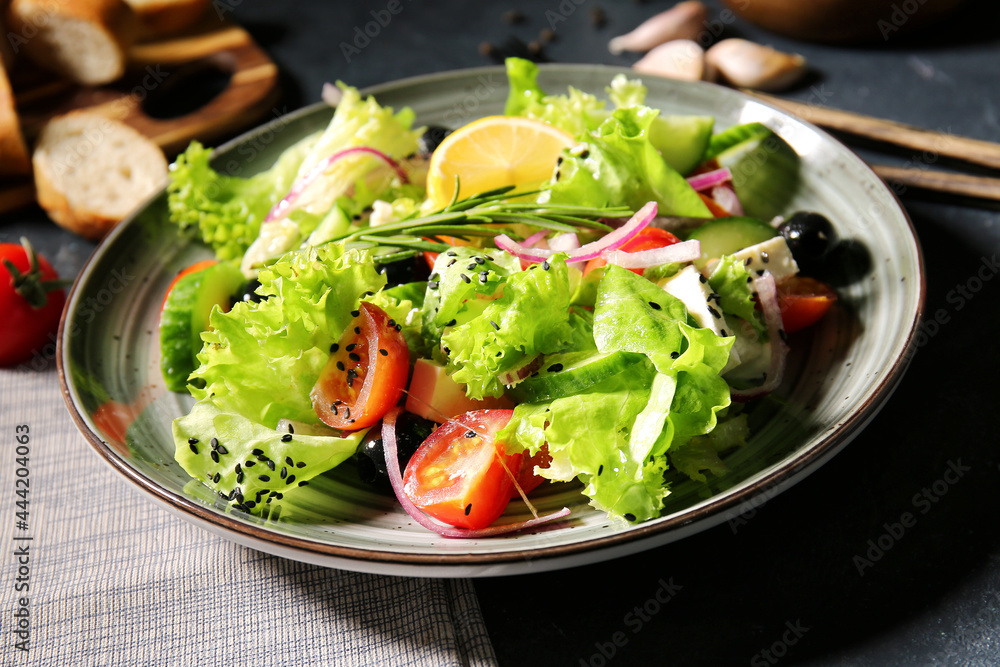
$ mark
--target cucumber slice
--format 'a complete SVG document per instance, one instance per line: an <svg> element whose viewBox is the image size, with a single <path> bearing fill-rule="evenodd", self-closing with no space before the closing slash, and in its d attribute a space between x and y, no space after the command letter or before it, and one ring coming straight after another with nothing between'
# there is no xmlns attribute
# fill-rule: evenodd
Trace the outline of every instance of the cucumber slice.
<svg viewBox="0 0 1000 667"><path fill-rule="evenodd" d="M632 365L642 360L644 355L619 351L607 354L589 351L549 355L544 358L541 370L523 381L510 390L509 394L518 401L532 403L542 402L580 393L601 381L628 369Z"/></svg>
<svg viewBox="0 0 1000 667"><path fill-rule="evenodd" d="M167 388L172 391L184 391L190 374L194 371L198 364L196 356L202 346L200 334L208 328L209 316L215 304L228 309L231 300L243 287L244 279L239 269L227 262L220 262L197 272L182 277L168 294L161 313L160 328L161 369Z"/></svg>
<svg viewBox="0 0 1000 667"><path fill-rule="evenodd" d="M693 263L701 270L709 260L719 258L723 255L732 254L746 247L765 241L778 235L777 230L767 223L759 219L747 217L727 217L711 221L688 233L688 240L695 239L701 242L701 258Z"/></svg>
<svg viewBox="0 0 1000 667"><path fill-rule="evenodd" d="M711 139L714 125L714 118L710 116L667 115L657 117L650 127L650 141L670 166L683 175L687 174L701 162Z"/></svg>

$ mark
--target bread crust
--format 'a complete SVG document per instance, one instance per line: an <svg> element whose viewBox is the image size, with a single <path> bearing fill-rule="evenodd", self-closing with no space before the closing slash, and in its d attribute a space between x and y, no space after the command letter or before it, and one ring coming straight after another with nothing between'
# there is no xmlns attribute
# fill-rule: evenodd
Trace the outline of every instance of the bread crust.
<svg viewBox="0 0 1000 667"><path fill-rule="evenodd" d="M31 165L27 146L21 131L20 123L16 111L15 102L6 71L0 68L0 175L25 175L31 173Z"/></svg>
<svg viewBox="0 0 1000 667"><path fill-rule="evenodd" d="M36 63L81 84L96 85L113 81L124 73L127 49L134 40L137 29L137 18L129 6L122 0L12 0L7 13L10 30L22 51ZM89 43L81 43L76 29L89 26ZM100 53L99 62L94 62L94 53Z"/></svg>

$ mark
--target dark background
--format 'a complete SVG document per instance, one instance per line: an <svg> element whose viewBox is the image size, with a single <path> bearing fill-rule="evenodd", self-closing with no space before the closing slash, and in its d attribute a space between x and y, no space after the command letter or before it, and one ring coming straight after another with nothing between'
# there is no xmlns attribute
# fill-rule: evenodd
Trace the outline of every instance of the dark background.
<svg viewBox="0 0 1000 667"><path fill-rule="evenodd" d="M501 665L706 664L1000 664L1000 537L996 419L1000 280L985 280L978 291L958 299L959 292L1000 249L1000 216L982 204L933 201L915 192L900 191L926 254L928 316L942 310L946 322L928 334L900 388L872 424L841 454L799 485L769 501L753 514L674 544L610 562L553 573L477 581L477 591ZM454 3L402 0L403 10L349 63L340 46L387 4L384 0L359 2L215 0L215 10L243 24L282 67L284 97L279 107L295 108L318 100L323 82L340 79L360 87L418 74L494 63L477 49L484 40L501 46L513 35L528 43L549 25L545 11L561 12L559 1ZM723 36L744 36L807 56L813 68L809 80L787 96L992 141L1000 136L1000 6L988 0L970 2L953 18L912 37L893 36L883 45L849 48L806 44L774 36L738 19L724 26ZM552 61L630 64L636 56L610 56L605 43L673 2L562 2L575 10L555 26L556 38L543 52ZM64 274L74 275L93 247L55 228L37 209L0 218L0 241L26 233ZM878 155L879 161L942 168L950 166L932 156L902 152ZM675 584L675 594L664 606L655 601L662 581ZM521 10L525 21L514 26L502 20L505 10ZM603 28L592 24L596 6L607 16ZM909 527L894 527L906 511L914 517ZM872 559L859 573L858 558ZM988 262L982 276L995 277Z"/></svg>

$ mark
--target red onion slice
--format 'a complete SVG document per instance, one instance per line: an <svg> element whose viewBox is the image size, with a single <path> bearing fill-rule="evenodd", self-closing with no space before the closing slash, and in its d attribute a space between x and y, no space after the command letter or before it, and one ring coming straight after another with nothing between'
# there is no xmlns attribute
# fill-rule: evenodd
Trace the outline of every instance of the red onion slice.
<svg viewBox="0 0 1000 667"><path fill-rule="evenodd" d="M580 243L576 234L572 232L565 232L556 236L549 241L549 248L558 252L565 252L569 253L580 248Z"/></svg>
<svg viewBox="0 0 1000 667"><path fill-rule="evenodd" d="M373 155L389 165L396 173L404 184L408 182L407 174L395 160L381 151L367 147L355 147L339 151L323 159L311 170L294 184L286 196L272 207L263 222L267 223L285 217L289 209L305 190L311 184L336 162L343 158L360 153Z"/></svg>
<svg viewBox="0 0 1000 667"><path fill-rule="evenodd" d="M605 252L602 256L607 262L627 269L648 267L671 263L689 262L698 259L701 255L700 241L696 240L690 240L659 248L632 252L617 250Z"/></svg>
<svg viewBox="0 0 1000 667"><path fill-rule="evenodd" d="M527 238L523 241L523 245L527 247L533 247L546 237L550 230L541 230L533 234Z"/></svg>
<svg viewBox="0 0 1000 667"><path fill-rule="evenodd" d="M600 256L605 251L615 250L635 236L655 218L657 209L656 201L650 201L630 218L626 224L597 240L568 253L568 262L585 262ZM530 248L516 242L506 235L501 235L494 238L496 246L529 263L541 262L551 257L556 251Z"/></svg>
<svg viewBox="0 0 1000 667"><path fill-rule="evenodd" d="M744 215L744 210L734 190L728 185L720 185L712 188L711 193L712 199L720 206L734 216L740 216Z"/></svg>
<svg viewBox="0 0 1000 667"><path fill-rule="evenodd" d="M693 176L686 180L695 191L702 191L721 184L732 179L732 172L726 167Z"/></svg>
<svg viewBox="0 0 1000 667"><path fill-rule="evenodd" d="M759 298L767 327L771 346L770 364L763 385L744 390L731 389L731 395L734 400L745 402L763 396L778 388L782 380L789 347L786 345L779 301L773 276L767 271L761 276L754 278L753 286Z"/></svg>
<svg viewBox="0 0 1000 667"><path fill-rule="evenodd" d="M386 460L386 467L394 493L406 513L424 527L444 537L455 538L476 538L494 536L518 531L570 515L570 511L567 507L546 516L509 524L491 526L481 529L464 529L440 524L422 512L404 493L402 475L399 467L395 429L396 419L403 409L396 407L383 417L382 433L383 449Z"/></svg>

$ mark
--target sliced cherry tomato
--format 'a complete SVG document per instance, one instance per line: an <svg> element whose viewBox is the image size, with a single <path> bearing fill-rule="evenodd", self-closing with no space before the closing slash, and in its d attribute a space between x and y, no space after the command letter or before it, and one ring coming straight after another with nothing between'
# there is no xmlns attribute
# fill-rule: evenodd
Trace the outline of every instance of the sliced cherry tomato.
<svg viewBox="0 0 1000 667"><path fill-rule="evenodd" d="M341 430L356 430L373 425L400 400L409 372L409 353L406 342L397 325L383 310L369 303L362 303L340 341L332 346L330 358L311 392L314 410L324 423Z"/></svg>
<svg viewBox="0 0 1000 667"><path fill-rule="evenodd" d="M27 241L23 240L22 244L0 244L0 327L0 366L9 366L28 360L37 349L38 351L55 338L49 335L56 331L65 300L65 293L54 269L44 258L36 254Z"/></svg>
<svg viewBox="0 0 1000 667"><path fill-rule="evenodd" d="M546 479L534 473L535 467L546 468L551 464L551 456L548 451L547 446L543 445L539 452L533 456L529 457L523 457L520 471L517 474L517 482L523 492L528 494L535 489L546 480ZM520 494L517 489L512 487L511 498L519 498Z"/></svg>
<svg viewBox="0 0 1000 667"><path fill-rule="evenodd" d="M837 298L836 294L829 286L822 282L811 278L800 276L794 276L783 281L777 285L777 292L781 311L783 327L786 333L797 331L813 324L825 315Z"/></svg>
<svg viewBox="0 0 1000 667"><path fill-rule="evenodd" d="M619 249L628 252L635 252L669 246L679 242L678 238L668 231L654 227L645 227L634 237L622 245ZM605 259L598 257L587 262L584 269L584 275L607 264ZM642 275L643 269L628 269L634 273Z"/></svg>
<svg viewBox="0 0 1000 667"><path fill-rule="evenodd" d="M181 270L172 281L165 292L161 306L161 312L166 303L167 298L179 280L185 276L202 270L219 262L214 259L206 259L195 263Z"/></svg>
<svg viewBox="0 0 1000 667"><path fill-rule="evenodd" d="M523 453L508 455L495 440L495 434L508 423L513 414L512 410L493 409L469 412L445 423L428 437L408 463L403 478L403 491L415 505L434 518L453 526L475 529L488 527L502 514L511 497L513 477L521 471Z"/></svg>

